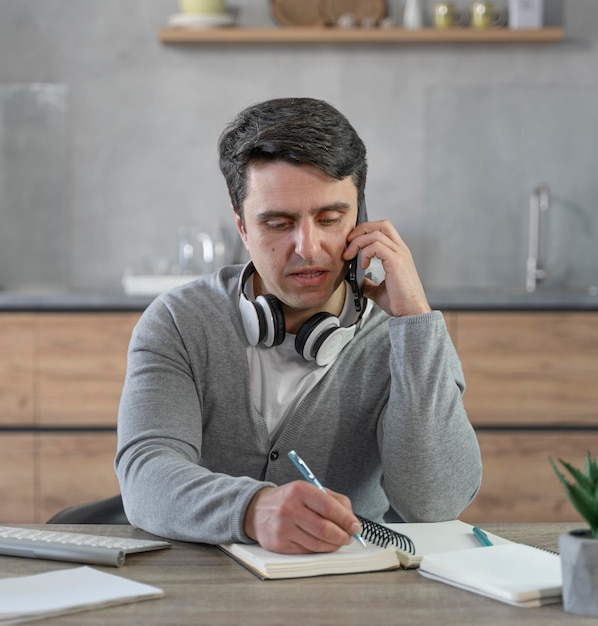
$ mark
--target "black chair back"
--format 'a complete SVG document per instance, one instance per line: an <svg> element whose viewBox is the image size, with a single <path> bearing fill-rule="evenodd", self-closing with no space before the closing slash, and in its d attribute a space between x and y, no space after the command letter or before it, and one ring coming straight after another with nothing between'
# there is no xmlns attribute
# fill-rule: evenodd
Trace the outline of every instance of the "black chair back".
<svg viewBox="0 0 598 626"><path fill-rule="evenodd" d="M123 524L129 524L124 509L121 494L105 499L75 505L65 509L57 513L49 519L46 523L51 524L104 524L108 525Z"/></svg>

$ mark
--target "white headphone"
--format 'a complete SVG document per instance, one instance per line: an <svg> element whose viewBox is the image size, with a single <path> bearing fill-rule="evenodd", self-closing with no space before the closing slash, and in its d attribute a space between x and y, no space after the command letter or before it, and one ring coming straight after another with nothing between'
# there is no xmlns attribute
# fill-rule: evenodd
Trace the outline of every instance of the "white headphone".
<svg viewBox="0 0 598 626"><path fill-rule="evenodd" d="M363 316L369 302L359 294L353 281L347 281L353 292L356 309L360 311L357 321L348 327L341 326L339 319L330 313L320 312L309 318L300 328L296 335L295 348L306 360L315 360L319 367L330 363L352 339L363 321ZM268 294L258 296L255 300L251 300L245 295L244 287L247 280L256 270L251 260L243 269L239 284L239 308L243 326L247 339L253 347L261 343L267 347L279 345L283 342L286 333L284 316L281 303L275 296Z"/></svg>

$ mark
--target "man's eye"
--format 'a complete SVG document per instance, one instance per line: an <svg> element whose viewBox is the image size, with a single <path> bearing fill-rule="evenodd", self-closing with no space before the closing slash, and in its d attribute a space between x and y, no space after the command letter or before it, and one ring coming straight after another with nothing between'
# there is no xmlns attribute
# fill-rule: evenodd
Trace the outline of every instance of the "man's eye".
<svg viewBox="0 0 598 626"><path fill-rule="evenodd" d="M337 217L324 217L320 219L320 222L324 225L331 225L339 223L341 220L341 218L337 216Z"/></svg>
<svg viewBox="0 0 598 626"><path fill-rule="evenodd" d="M288 227L289 226L289 222L287 221L271 220L266 222L266 225L268 229L275 230L282 230Z"/></svg>

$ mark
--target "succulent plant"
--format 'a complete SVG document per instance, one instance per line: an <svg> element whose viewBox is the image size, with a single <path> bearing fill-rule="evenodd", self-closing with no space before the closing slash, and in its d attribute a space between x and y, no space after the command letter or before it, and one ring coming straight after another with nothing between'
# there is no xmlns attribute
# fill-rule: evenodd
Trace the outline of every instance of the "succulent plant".
<svg viewBox="0 0 598 626"><path fill-rule="evenodd" d="M566 477L559 469L553 460L549 458L551 464L557 476L564 486L569 499L572 504L586 522L589 524L591 533L594 538L598 538L598 463L597 459L592 457L589 450L586 455L585 463L585 467L583 472L569 463L559 459L560 464L567 470L575 482L569 482Z"/></svg>

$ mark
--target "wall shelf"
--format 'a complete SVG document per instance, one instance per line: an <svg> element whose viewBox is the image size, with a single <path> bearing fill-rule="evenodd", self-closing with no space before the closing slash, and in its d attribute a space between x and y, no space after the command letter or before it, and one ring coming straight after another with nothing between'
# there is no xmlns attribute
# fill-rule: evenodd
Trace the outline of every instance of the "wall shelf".
<svg viewBox="0 0 598 626"><path fill-rule="evenodd" d="M469 44L513 44L532 43L545 44L561 42L564 38L564 30L560 27L551 27L539 29L513 30L506 28L496 28L481 30L469 28L440 29L430 28L411 30L400 28L347 28L302 27L259 28L226 27L194 29L188 28L164 28L159 31L159 40L165 44Z"/></svg>

